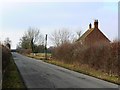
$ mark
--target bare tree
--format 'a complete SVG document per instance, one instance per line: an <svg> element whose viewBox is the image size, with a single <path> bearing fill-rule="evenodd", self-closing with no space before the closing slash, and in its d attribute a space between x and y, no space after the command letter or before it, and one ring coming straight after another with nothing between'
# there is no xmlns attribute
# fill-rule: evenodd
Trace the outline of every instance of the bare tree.
<svg viewBox="0 0 120 90"><path fill-rule="evenodd" d="M50 38L52 42L55 46L59 46L60 44L60 38L59 40L60 36L59 37L58 32L55 30L51 35Z"/></svg>
<svg viewBox="0 0 120 90"><path fill-rule="evenodd" d="M8 36L4 41L4 45L7 46L10 50L11 46L11 41Z"/></svg>
<svg viewBox="0 0 120 90"><path fill-rule="evenodd" d="M37 43L42 44L43 40L43 35L41 34L39 29L37 28L31 28L31 27L25 32L25 36L27 36L27 38L31 41L33 38L33 43Z"/></svg>
<svg viewBox="0 0 120 90"><path fill-rule="evenodd" d="M66 29L64 28L61 30L56 31L58 30L56 30L52 33L50 38L52 42L55 46L59 46L67 42L72 42L73 40L74 35Z"/></svg>
<svg viewBox="0 0 120 90"><path fill-rule="evenodd" d="M24 34L20 40L19 44L20 46L19 47L26 49L32 49L33 52L34 50L34 46L35 44L42 45L43 45L43 43L44 39L42 34L41 34L39 29L37 28L32 28L30 27Z"/></svg>
<svg viewBox="0 0 120 90"><path fill-rule="evenodd" d="M4 41L4 44L10 43L11 45L11 41L8 36Z"/></svg>

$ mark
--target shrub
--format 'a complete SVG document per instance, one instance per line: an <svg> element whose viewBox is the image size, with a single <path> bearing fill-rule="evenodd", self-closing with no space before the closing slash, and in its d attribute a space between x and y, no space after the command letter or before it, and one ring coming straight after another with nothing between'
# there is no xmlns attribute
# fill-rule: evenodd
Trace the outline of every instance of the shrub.
<svg viewBox="0 0 120 90"><path fill-rule="evenodd" d="M78 65L84 64L97 70L98 70L108 73L110 75L116 75L120 74L119 69L120 71L120 64L119 66L120 60L119 61L118 56L120 52L120 42L112 42L114 43L107 44L103 43L99 44L96 44L92 46L89 46L83 45L79 43L75 43L73 44L69 43L65 43L58 47L54 48L54 50L52 56L56 59L66 63L74 63Z"/></svg>
<svg viewBox="0 0 120 90"><path fill-rule="evenodd" d="M0 48L2 48L2 71L4 74L6 67L7 69L8 64L10 63L11 55L10 49L9 49L6 47L2 45L0 45Z"/></svg>

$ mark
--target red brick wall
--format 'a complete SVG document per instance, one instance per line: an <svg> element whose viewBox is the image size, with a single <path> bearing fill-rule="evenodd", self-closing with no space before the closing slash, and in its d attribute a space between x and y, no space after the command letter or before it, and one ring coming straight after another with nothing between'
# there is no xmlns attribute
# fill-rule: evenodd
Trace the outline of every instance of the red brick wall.
<svg viewBox="0 0 120 90"><path fill-rule="evenodd" d="M103 34L99 29L96 28L85 38L85 42L87 45L100 44L104 43L109 44L110 42L109 41Z"/></svg>

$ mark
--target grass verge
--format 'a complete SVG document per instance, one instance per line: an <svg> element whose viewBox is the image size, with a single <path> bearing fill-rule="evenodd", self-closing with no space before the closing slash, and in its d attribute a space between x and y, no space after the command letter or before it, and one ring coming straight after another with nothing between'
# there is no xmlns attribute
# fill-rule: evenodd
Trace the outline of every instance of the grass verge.
<svg viewBox="0 0 120 90"><path fill-rule="evenodd" d="M23 82L19 72L17 68L15 63L14 62L12 56L9 64L7 68L5 73L4 74L2 85L2 87L3 89L8 88L17 88L15 89L20 88L26 88Z"/></svg>
<svg viewBox="0 0 120 90"><path fill-rule="evenodd" d="M110 82L117 84L119 84L120 86L120 80L119 82L120 77L118 76L112 75L112 76L107 74L107 73L97 70L95 70L95 69L90 67L86 65L82 65L72 64L67 64L63 62L56 60L51 59L53 60L44 60L44 57L39 54L40 55L35 55L29 54L31 55L26 55L26 56L37 59L42 60L45 62L59 66L63 67L67 69L75 71L81 73L94 77L100 79Z"/></svg>
<svg viewBox="0 0 120 90"><path fill-rule="evenodd" d="M44 62L45 62L59 66L63 67L67 69L75 71L81 73L94 77L100 79L113 83L120 85L119 77L120 79L120 77L116 76L112 76L98 70L96 70L85 65L78 66L73 64L67 64L59 61L53 60L44 60Z"/></svg>

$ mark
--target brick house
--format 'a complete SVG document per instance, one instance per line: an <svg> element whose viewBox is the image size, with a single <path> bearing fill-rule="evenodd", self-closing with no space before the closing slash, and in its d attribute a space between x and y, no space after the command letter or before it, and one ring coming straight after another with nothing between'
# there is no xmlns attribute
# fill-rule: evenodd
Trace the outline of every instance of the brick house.
<svg viewBox="0 0 120 90"><path fill-rule="evenodd" d="M110 40L102 33L98 27L98 20L95 20L94 23L94 28L92 28L91 22L89 25L89 29L76 41L80 41L81 44L91 45L90 46L94 44L99 44L99 45L104 43L105 45L105 43L108 44L110 43Z"/></svg>

